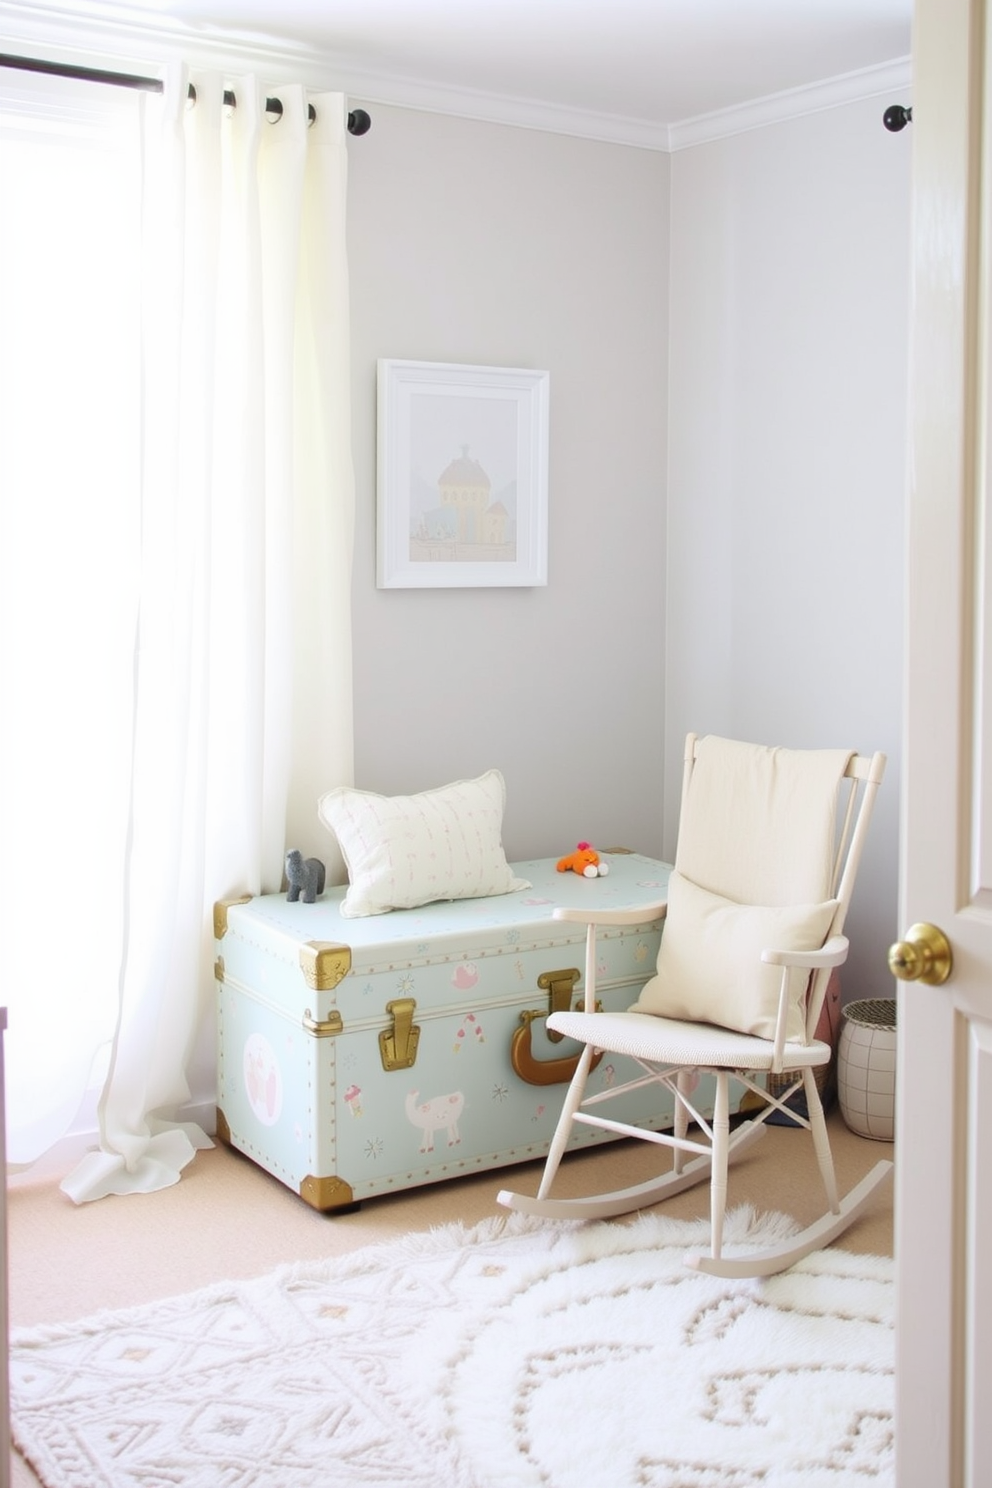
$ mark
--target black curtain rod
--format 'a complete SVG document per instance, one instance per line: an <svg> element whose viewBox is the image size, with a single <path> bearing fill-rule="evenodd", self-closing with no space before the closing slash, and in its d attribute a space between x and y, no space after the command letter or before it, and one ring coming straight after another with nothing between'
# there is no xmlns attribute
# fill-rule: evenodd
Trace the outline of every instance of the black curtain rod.
<svg viewBox="0 0 992 1488"><path fill-rule="evenodd" d="M164 85L161 79L60 63L14 55L0 54L0 66L157 93L163 92ZM365 134L371 126L371 118L365 110L358 109L348 113L347 125L349 133L358 136ZM278 98L266 98L266 113L281 117L284 107ZM232 90L225 90L223 96L224 105L236 107L236 99ZM317 118L313 104L308 104L308 114L311 124ZM189 96L193 101L196 97L195 88L189 84Z"/></svg>

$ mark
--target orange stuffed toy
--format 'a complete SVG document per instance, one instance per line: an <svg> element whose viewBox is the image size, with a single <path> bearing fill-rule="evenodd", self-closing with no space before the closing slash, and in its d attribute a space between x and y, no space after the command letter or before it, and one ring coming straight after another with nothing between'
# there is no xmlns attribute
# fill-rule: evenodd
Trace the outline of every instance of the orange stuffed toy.
<svg viewBox="0 0 992 1488"><path fill-rule="evenodd" d="M558 861L557 868L558 872L572 871L582 876L593 878L607 875L609 871L608 865L602 862L599 855L588 842L583 841L578 843L576 851Z"/></svg>

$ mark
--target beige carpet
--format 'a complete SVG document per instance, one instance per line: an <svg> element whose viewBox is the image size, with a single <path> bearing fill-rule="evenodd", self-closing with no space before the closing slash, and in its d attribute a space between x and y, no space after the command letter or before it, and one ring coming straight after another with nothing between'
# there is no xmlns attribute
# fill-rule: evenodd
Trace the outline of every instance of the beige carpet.
<svg viewBox="0 0 992 1488"><path fill-rule="evenodd" d="M14 1187L9 1198L11 1326L63 1321L187 1292L221 1281L260 1276L280 1264L326 1258L455 1221L470 1225L496 1214L495 1194L508 1175L489 1173L369 1202L357 1213L332 1217L318 1215L282 1186L238 1155L221 1148L200 1154L177 1186L158 1194L102 1201L76 1209L53 1183ZM732 1169L730 1202L788 1210L802 1225L821 1212L819 1182L808 1136L794 1130L775 1128ZM657 1156L642 1145L624 1143L567 1159L561 1181L576 1192L645 1178ZM891 1156L890 1146L852 1136L835 1113L830 1131L841 1189L846 1192L881 1157ZM875 1198L872 1208L844 1237L841 1247L852 1252L892 1254L891 1185ZM706 1213L707 1195L703 1189L671 1199L664 1212L674 1218L694 1218ZM39 1481L21 1460L14 1457L12 1488L28 1488ZM537 1164L514 1170L513 1186L536 1186Z"/></svg>

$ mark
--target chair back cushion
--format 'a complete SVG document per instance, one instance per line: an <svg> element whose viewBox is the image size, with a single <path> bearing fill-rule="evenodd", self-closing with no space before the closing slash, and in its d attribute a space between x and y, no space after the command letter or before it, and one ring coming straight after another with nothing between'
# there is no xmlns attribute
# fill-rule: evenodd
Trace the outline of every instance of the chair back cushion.
<svg viewBox="0 0 992 1488"><path fill-rule="evenodd" d="M836 900L796 905L761 907L742 905L697 886L676 870L671 876L668 891L668 909L658 954L656 975L646 983L633 1010L684 1020L708 1022L768 1039L774 1038L783 968L761 962L761 950L814 950L823 945L837 906ZM791 1042L805 1040L804 1016L800 1001L809 972L793 970L786 1035Z"/></svg>
<svg viewBox="0 0 992 1488"><path fill-rule="evenodd" d="M740 904L776 906L817 903L831 897L839 785L854 750L787 750L705 736L696 741L696 757L682 803L675 866L693 883Z"/></svg>

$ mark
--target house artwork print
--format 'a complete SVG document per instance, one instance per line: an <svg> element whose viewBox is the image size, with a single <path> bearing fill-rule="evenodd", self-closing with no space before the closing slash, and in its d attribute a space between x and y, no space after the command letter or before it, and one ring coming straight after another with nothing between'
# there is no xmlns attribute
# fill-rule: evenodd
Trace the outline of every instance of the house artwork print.
<svg viewBox="0 0 992 1488"><path fill-rule="evenodd" d="M527 585L547 583L548 374L542 371L391 361L378 363L377 579L380 587Z"/></svg>
<svg viewBox="0 0 992 1488"><path fill-rule="evenodd" d="M518 412L516 400L466 394L457 397L432 395L416 390L410 399L409 490L409 558L412 563L463 562L515 562L516 554Z"/></svg>

